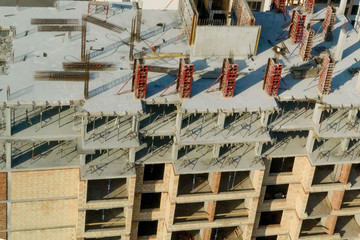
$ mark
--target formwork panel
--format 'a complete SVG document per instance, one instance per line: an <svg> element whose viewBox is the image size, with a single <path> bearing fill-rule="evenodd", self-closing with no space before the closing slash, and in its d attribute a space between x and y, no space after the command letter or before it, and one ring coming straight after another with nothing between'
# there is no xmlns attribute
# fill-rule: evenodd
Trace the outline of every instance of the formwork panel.
<svg viewBox="0 0 360 240"><path fill-rule="evenodd" d="M265 75L264 77L263 88L268 95L271 96L276 96L278 93L280 82L282 69L283 65L282 64L278 64L271 58L269 58L266 69Z"/></svg>

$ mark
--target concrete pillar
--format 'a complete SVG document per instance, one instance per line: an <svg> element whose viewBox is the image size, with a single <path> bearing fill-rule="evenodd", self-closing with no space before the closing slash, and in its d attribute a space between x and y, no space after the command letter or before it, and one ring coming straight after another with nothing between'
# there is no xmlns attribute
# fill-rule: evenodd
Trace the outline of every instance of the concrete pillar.
<svg viewBox="0 0 360 240"><path fill-rule="evenodd" d="M211 238L212 229L203 229L201 230L202 232L201 240L210 240Z"/></svg>
<svg viewBox="0 0 360 240"><path fill-rule="evenodd" d="M220 156L220 152L221 146L220 144L214 144L213 151L213 156L214 158L218 158Z"/></svg>
<svg viewBox="0 0 360 240"><path fill-rule="evenodd" d="M139 125L138 116L134 115L136 116L132 116L132 130L133 132L137 132L139 128Z"/></svg>
<svg viewBox="0 0 360 240"><path fill-rule="evenodd" d="M347 35L347 31L348 25L349 24L345 23L343 24L343 28L341 29L336 48L335 55L335 59L336 61L340 61L342 58L342 57L344 50L344 44L346 40ZM340 0L343 1L345 0Z"/></svg>
<svg viewBox="0 0 360 240"><path fill-rule="evenodd" d="M6 129L6 133L5 131L6 136L11 136L11 110L10 108L6 108L5 111L5 115L6 121L5 119Z"/></svg>
<svg viewBox="0 0 360 240"><path fill-rule="evenodd" d="M6 168L7 170L11 170L11 143L7 142L5 143L6 159Z"/></svg>
<svg viewBox="0 0 360 240"><path fill-rule="evenodd" d="M208 216L208 220L211 222L213 222L215 217L216 203L218 202L214 201L207 201L209 202L205 202L205 211L207 212Z"/></svg>
<svg viewBox="0 0 360 240"><path fill-rule="evenodd" d="M338 11L339 16L340 15L344 15L347 3L347 0L341 0L340 3Z"/></svg>
<svg viewBox="0 0 360 240"><path fill-rule="evenodd" d="M328 235L333 235L334 232L337 219L337 216L328 216L325 221L325 226L328 230Z"/></svg>
<svg viewBox="0 0 360 240"><path fill-rule="evenodd" d="M175 161L178 159L178 152L179 148L178 144L174 142L172 148L172 160Z"/></svg>
<svg viewBox="0 0 360 240"><path fill-rule="evenodd" d="M356 84L355 89L358 94L360 94L360 74L359 72ZM359 41L360 39L360 30L359 32Z"/></svg>
<svg viewBox="0 0 360 240"><path fill-rule="evenodd" d="M350 140L351 139L343 139L340 144L340 150L341 148L340 152L341 151L340 153L344 153L348 148Z"/></svg>
<svg viewBox="0 0 360 240"><path fill-rule="evenodd" d="M270 117L270 112L264 112L266 111L262 112L261 111L260 120L261 124L264 128L265 127L268 125L269 115Z"/></svg>
<svg viewBox="0 0 360 240"><path fill-rule="evenodd" d="M263 143L257 142L256 141L254 150L255 152L255 156L261 156L262 149L263 147Z"/></svg>
<svg viewBox="0 0 360 240"><path fill-rule="evenodd" d="M219 129L223 129L224 127L226 115L226 113L222 112L221 111L218 115L217 124L217 126Z"/></svg>
<svg viewBox="0 0 360 240"><path fill-rule="evenodd" d="M314 110L313 119L312 117L313 123L316 126L318 126L321 120L321 116L323 109L324 105L323 105L316 103Z"/></svg>
<svg viewBox="0 0 360 240"><path fill-rule="evenodd" d="M129 163L134 163L135 162L136 148L130 148L129 151Z"/></svg>
<svg viewBox="0 0 360 240"><path fill-rule="evenodd" d="M311 130L310 129L306 144L306 147L307 153L311 154L309 153L313 152L313 150L315 139L315 133Z"/></svg>
<svg viewBox="0 0 360 240"><path fill-rule="evenodd" d="M344 184L347 184L349 177L351 169L352 164L342 164L339 176L338 181Z"/></svg>
<svg viewBox="0 0 360 240"><path fill-rule="evenodd" d="M265 12L266 11L270 11L270 9L272 1L270 0L266 0L264 1L263 10L261 10Z"/></svg>
<svg viewBox="0 0 360 240"><path fill-rule="evenodd" d="M344 194L344 191L333 191L331 195L330 200L332 210L339 210L341 207L342 202Z"/></svg>
<svg viewBox="0 0 360 240"><path fill-rule="evenodd" d="M221 172L213 172L209 173L209 184L211 189L214 194L218 194L219 190L220 183L221 177Z"/></svg>
<svg viewBox="0 0 360 240"><path fill-rule="evenodd" d="M176 116L175 129L175 131L177 139L180 139L180 135L181 131L182 121L183 117L181 112L178 112Z"/></svg>

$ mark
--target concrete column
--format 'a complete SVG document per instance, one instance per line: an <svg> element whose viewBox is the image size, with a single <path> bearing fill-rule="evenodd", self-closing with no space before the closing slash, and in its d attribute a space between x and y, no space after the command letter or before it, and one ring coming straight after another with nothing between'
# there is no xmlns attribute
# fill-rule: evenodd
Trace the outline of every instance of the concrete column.
<svg viewBox="0 0 360 240"><path fill-rule="evenodd" d="M81 130L80 128L81 134L83 141L85 141L85 137L88 121L88 116L84 117L82 117L81 120Z"/></svg>
<svg viewBox="0 0 360 240"><path fill-rule="evenodd" d="M343 28L341 29L336 48L335 55L335 59L336 61L340 61L342 58L342 57L344 50L344 44L346 40L347 35L347 31L348 25L349 24L345 23L343 24ZM345 1L343 0L342 0L340 1Z"/></svg>
<svg viewBox="0 0 360 240"><path fill-rule="evenodd" d="M134 115L136 116L132 116L132 130L133 132L137 132L139 128L139 123L138 116Z"/></svg>
<svg viewBox="0 0 360 240"><path fill-rule="evenodd" d="M212 229L202 229L201 240L210 240L211 238Z"/></svg>
<svg viewBox="0 0 360 240"><path fill-rule="evenodd" d="M181 129L183 117L181 112L178 112L176 116L175 129L176 137L179 141L180 137Z"/></svg>
<svg viewBox="0 0 360 240"><path fill-rule="evenodd" d="M313 150L315 139L315 133L311 130L310 129L306 144L306 147L307 153L311 154L309 153L313 152Z"/></svg>
<svg viewBox="0 0 360 240"><path fill-rule="evenodd" d="M213 156L214 158L218 158L220 156L220 152L221 146L220 144L214 144L213 151Z"/></svg>
<svg viewBox="0 0 360 240"><path fill-rule="evenodd" d="M348 148L350 139L343 139L340 144L341 153L344 153Z"/></svg>
<svg viewBox="0 0 360 240"><path fill-rule="evenodd" d="M339 176L338 181L344 184L347 184L349 177L351 169L352 164L342 164L340 169L340 173Z"/></svg>
<svg viewBox="0 0 360 240"><path fill-rule="evenodd" d="M262 112L261 111L260 120L261 124L264 128L265 127L268 125L268 121L270 114L270 112L264 112L266 111Z"/></svg>
<svg viewBox="0 0 360 240"><path fill-rule="evenodd" d="M323 109L324 105L318 104L318 102L315 106L312 121L313 119L313 124L316 126L318 126L321 120L321 116Z"/></svg>
<svg viewBox="0 0 360 240"><path fill-rule="evenodd" d="M256 141L254 150L255 152L255 156L261 156L262 149L263 145L263 143L257 142Z"/></svg>
<svg viewBox="0 0 360 240"><path fill-rule="evenodd" d="M270 0L265 0L264 3L262 11L265 12L266 11L270 11L270 9L272 1Z"/></svg>
<svg viewBox="0 0 360 240"><path fill-rule="evenodd" d="M351 123L355 123L355 122L357 118L358 109L356 108L352 109L350 109L348 113L348 121ZM360 86L360 83L359 84Z"/></svg>
<svg viewBox="0 0 360 240"><path fill-rule="evenodd" d="M178 144L174 142L172 148L172 160L175 161L178 159L178 152L179 148Z"/></svg>
<svg viewBox="0 0 360 240"><path fill-rule="evenodd" d="M11 153L11 143L7 142L5 143L6 159L6 168L7 170L11 170L11 158L12 160Z"/></svg>
<svg viewBox="0 0 360 240"><path fill-rule="evenodd" d="M6 132L5 131L6 136L11 136L11 110L10 108L6 108L5 111L5 116Z"/></svg>
<svg viewBox="0 0 360 240"><path fill-rule="evenodd" d="M339 210L341 207L342 202L345 191L333 191L331 195L330 201L331 205L331 208L334 210Z"/></svg>
<svg viewBox="0 0 360 240"><path fill-rule="evenodd" d="M339 16L340 15L344 15L347 3L347 0L341 0L340 3L338 11Z"/></svg>
<svg viewBox="0 0 360 240"><path fill-rule="evenodd" d="M328 235L333 235L334 233L336 223L337 219L337 216L328 216L325 221L325 226L328 230Z"/></svg>
<svg viewBox="0 0 360 240"><path fill-rule="evenodd" d="M135 162L136 148L130 148L129 151L129 161L130 163L134 163Z"/></svg>
<svg viewBox="0 0 360 240"><path fill-rule="evenodd" d="M86 154L80 154L80 165L85 165L86 163Z"/></svg>
<svg viewBox="0 0 360 240"><path fill-rule="evenodd" d="M360 94L360 74L359 72L356 84L355 89L358 94ZM360 39L360 28L359 30L359 41Z"/></svg>
<svg viewBox="0 0 360 240"><path fill-rule="evenodd" d="M226 117L226 113L222 112L221 111L218 115L217 123L217 127L220 129L224 129L224 126Z"/></svg>
<svg viewBox="0 0 360 240"><path fill-rule="evenodd" d="M211 222L213 222L215 217L216 203L218 202L214 201L207 201L209 202L205 202L205 211L207 212L208 216L208 220Z"/></svg>
<svg viewBox="0 0 360 240"><path fill-rule="evenodd" d="M214 194L218 194L219 190L220 183L221 177L221 172L213 172L209 173L209 184L211 189Z"/></svg>
<svg viewBox="0 0 360 240"><path fill-rule="evenodd" d="M227 15L228 13L227 18L227 26L230 26L231 24L231 14L233 2L233 0L229 0L229 6L228 4Z"/></svg>

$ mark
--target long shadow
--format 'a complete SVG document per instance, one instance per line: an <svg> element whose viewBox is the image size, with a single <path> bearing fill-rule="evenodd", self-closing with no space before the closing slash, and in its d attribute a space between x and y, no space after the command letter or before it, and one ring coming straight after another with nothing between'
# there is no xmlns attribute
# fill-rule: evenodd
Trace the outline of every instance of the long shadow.
<svg viewBox="0 0 360 240"><path fill-rule="evenodd" d="M356 42L352 45L344 50L342 58L346 58L347 57L356 51L360 49L360 42L358 41Z"/></svg>
<svg viewBox="0 0 360 240"><path fill-rule="evenodd" d="M234 96L235 96L245 91L254 85L260 82L263 78L265 73L266 65L263 65L263 66L238 79L236 81L235 85Z"/></svg>
<svg viewBox="0 0 360 240"><path fill-rule="evenodd" d="M147 89L146 96L147 98L155 95L160 92L164 91L167 87L175 81L176 77L177 76L166 75L159 78L158 79L147 84ZM168 94L171 92L169 91L164 94Z"/></svg>
<svg viewBox="0 0 360 240"><path fill-rule="evenodd" d="M133 73L129 73L119 78L115 79L110 82L105 84L90 91L89 92L89 96L90 98L100 94L114 87L126 82L132 74Z"/></svg>
<svg viewBox="0 0 360 240"><path fill-rule="evenodd" d="M356 62L350 66L346 69L345 69L340 73L335 75L332 80L331 86L331 90L332 92L335 90L339 90L341 86L345 84L346 82L351 81L353 77L348 71L348 69L359 67L360 67L360 62ZM354 86L355 88L355 85Z"/></svg>

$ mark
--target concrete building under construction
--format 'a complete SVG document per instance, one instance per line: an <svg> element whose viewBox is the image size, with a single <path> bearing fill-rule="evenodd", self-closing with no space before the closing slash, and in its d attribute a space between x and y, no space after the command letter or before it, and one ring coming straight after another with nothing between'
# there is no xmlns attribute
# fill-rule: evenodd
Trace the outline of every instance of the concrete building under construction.
<svg viewBox="0 0 360 240"><path fill-rule="evenodd" d="M341 0L340 6L317 7L315 0L305 0L302 6L287 7L284 0L273 0L271 12L252 12L246 0L144 0L139 2L71 1L57 1L54 7L0 6L0 239L23 240L125 240L199 240L272 239L283 240L306 239L360 239L360 36L345 17L346 0Z"/></svg>

